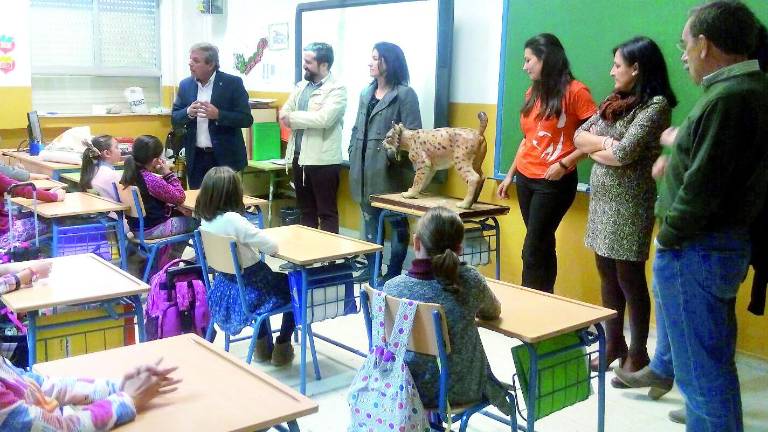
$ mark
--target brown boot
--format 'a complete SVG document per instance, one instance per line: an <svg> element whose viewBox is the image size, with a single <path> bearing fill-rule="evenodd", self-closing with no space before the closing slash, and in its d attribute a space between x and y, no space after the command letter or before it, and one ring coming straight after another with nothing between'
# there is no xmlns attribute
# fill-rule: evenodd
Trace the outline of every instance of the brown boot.
<svg viewBox="0 0 768 432"><path fill-rule="evenodd" d="M269 362L272 358L274 346L272 345L271 335L257 339L255 347L254 356L255 360L260 363Z"/></svg>
<svg viewBox="0 0 768 432"><path fill-rule="evenodd" d="M283 343L276 343L273 350L272 355L271 361L272 365L279 367L291 364L294 358L294 350L290 340Z"/></svg>

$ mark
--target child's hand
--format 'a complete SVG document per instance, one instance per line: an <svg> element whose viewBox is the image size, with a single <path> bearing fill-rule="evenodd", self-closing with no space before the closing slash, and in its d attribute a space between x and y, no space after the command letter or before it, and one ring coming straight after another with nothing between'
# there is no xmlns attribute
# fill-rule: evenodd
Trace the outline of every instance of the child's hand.
<svg viewBox="0 0 768 432"><path fill-rule="evenodd" d="M33 270L37 274L39 279L47 278L49 276L52 266L52 262L48 261L35 261L29 264L29 268Z"/></svg>
<svg viewBox="0 0 768 432"><path fill-rule="evenodd" d="M60 202L64 201L66 196L66 192L64 189L58 188L56 189L52 189L51 192L53 192L57 194L57 201Z"/></svg>
<svg viewBox="0 0 768 432"><path fill-rule="evenodd" d="M29 176L30 180L47 180L51 178L49 176L44 174L30 173Z"/></svg>
<svg viewBox="0 0 768 432"><path fill-rule="evenodd" d="M168 161L163 159L159 159L155 168L156 172L161 175L164 176L170 173L171 171L171 165Z"/></svg>
<svg viewBox="0 0 768 432"><path fill-rule="evenodd" d="M148 364L137 368L126 374L121 385L121 389L133 399L137 412L142 410L151 400L160 395L175 391L181 380L170 377L170 374L177 370L177 367L159 368L162 358L154 364Z"/></svg>

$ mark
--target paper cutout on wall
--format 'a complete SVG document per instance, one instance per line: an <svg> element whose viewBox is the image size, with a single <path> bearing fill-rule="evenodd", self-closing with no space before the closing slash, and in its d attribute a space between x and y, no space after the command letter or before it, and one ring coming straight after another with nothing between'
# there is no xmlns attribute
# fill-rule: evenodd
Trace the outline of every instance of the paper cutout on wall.
<svg viewBox="0 0 768 432"><path fill-rule="evenodd" d="M266 38L261 38L258 43L256 51L246 60L243 54L234 53L235 67L240 73L247 75L262 59L265 50L269 45Z"/></svg>
<svg viewBox="0 0 768 432"><path fill-rule="evenodd" d="M15 42L13 37L9 36L2 34L4 35L0 35L0 53L3 55L0 55L0 69L4 74L8 74L15 69L15 60L9 53L14 50L15 46Z"/></svg>

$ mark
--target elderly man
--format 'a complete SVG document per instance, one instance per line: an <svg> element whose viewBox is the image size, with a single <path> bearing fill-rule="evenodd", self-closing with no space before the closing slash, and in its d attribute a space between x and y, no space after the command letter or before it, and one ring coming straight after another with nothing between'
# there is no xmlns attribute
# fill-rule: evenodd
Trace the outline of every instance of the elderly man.
<svg viewBox="0 0 768 432"><path fill-rule="evenodd" d="M671 388L673 379L677 381L686 403L685 417L679 411L671 418L685 421L689 432L743 431L740 391L735 363L736 329L735 299L749 262L751 243L749 229L764 204L768 181L768 77L760 69L754 53L766 53L758 46L766 41L756 17L743 3L731 1L715 1L694 9L684 27L680 44L683 62L693 81L703 87L703 94L675 135L673 152L666 167L663 185L658 192L657 215L661 222L653 271L657 313L658 346L651 365L633 374L616 369L617 378L631 387L651 386L657 391L648 394L658 396Z"/></svg>
<svg viewBox="0 0 768 432"><path fill-rule="evenodd" d="M199 43L191 46L189 64L191 76L181 81L176 99L173 106L172 121L175 127L185 126L187 131L183 138L187 168L187 176L189 187L193 189L199 188L205 174L214 166L228 166L237 171L243 170L247 164L246 149L241 129L250 127L253 121L248 102L248 95L241 78L220 71L218 49L213 45L206 43Z"/></svg>

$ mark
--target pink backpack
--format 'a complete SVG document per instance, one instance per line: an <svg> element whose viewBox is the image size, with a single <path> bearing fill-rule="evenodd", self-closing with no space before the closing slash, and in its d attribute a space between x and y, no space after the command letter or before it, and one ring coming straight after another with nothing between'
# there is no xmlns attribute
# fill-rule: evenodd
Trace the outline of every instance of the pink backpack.
<svg viewBox="0 0 768 432"><path fill-rule="evenodd" d="M210 322L210 314L207 303L202 267L189 261L179 259L171 261L167 264L151 278L145 313L146 333L148 341L193 332L203 337Z"/></svg>

